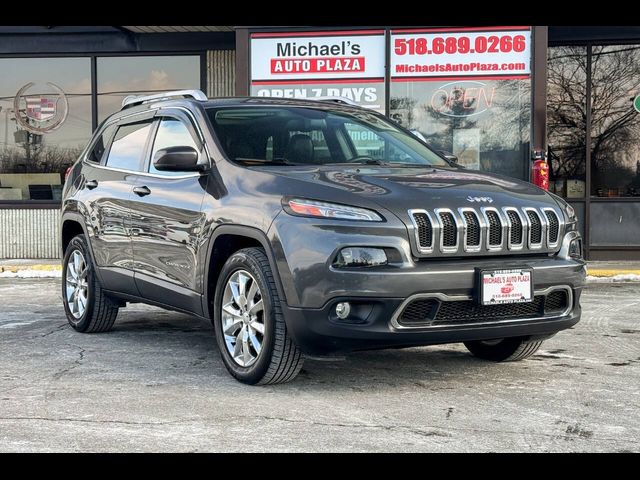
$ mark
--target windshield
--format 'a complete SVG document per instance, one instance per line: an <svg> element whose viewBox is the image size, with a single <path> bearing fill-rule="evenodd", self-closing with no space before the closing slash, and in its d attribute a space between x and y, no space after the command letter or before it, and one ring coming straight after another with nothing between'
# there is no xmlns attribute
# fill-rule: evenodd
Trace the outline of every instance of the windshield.
<svg viewBox="0 0 640 480"><path fill-rule="evenodd" d="M293 106L242 106L238 107L224 107L208 109L208 115L225 152L231 160L246 164L273 165L292 164L296 165L351 164L386 165L395 166L450 166L447 162L411 134L406 133L382 117L366 111L355 111L344 109L318 109Z"/></svg>

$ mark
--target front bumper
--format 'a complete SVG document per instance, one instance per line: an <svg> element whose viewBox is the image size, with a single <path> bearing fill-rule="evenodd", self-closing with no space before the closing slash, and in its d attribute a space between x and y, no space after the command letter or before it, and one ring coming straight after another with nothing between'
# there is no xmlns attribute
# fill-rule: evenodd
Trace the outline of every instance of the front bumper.
<svg viewBox="0 0 640 480"><path fill-rule="evenodd" d="M364 324L342 324L329 320L330 307L320 310L283 307L289 333L304 353L312 355L328 355L334 353L387 348L400 348L512 337L547 338L562 330L572 327L580 320L581 310L579 304L566 316L550 319L537 319L516 321L508 323L485 324L475 327L470 326L439 328L396 329L391 325L389 320L398 306L402 303L402 299L378 299L377 307L378 311L372 320ZM576 290L573 295L577 302L580 291Z"/></svg>
<svg viewBox="0 0 640 480"><path fill-rule="evenodd" d="M422 262L409 273L404 271L376 273L370 269L341 273L349 278L341 284L352 287L332 297L320 308L304 308L285 305L283 311L290 335L306 354L324 355L336 352L439 344L519 336L545 338L576 324L581 316L580 297L586 274L584 262L549 257L543 258L487 260L477 261L466 260L439 262L434 261ZM560 286L570 290L570 306L556 316L474 322L459 325L403 327L395 321L410 297L474 298L476 269L521 267L526 266L533 268L534 290L537 296ZM335 314L335 305L343 300L366 306L366 321L355 323L340 321ZM380 295L372 295L372 291L385 292Z"/></svg>

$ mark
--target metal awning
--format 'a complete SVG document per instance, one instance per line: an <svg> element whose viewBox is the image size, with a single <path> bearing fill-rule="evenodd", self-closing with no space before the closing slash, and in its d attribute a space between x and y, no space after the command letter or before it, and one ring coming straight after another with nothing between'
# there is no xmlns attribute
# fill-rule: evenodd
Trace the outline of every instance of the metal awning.
<svg viewBox="0 0 640 480"><path fill-rule="evenodd" d="M230 32L234 31L234 26L122 26L121 28L128 30L134 33L181 33L204 32Z"/></svg>

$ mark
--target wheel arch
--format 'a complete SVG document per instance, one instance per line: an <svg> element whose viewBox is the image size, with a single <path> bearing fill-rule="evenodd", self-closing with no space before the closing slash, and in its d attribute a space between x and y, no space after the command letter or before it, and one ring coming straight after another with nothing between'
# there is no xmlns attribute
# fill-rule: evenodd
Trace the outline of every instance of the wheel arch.
<svg viewBox="0 0 640 480"><path fill-rule="evenodd" d="M259 247L265 251L273 273L280 298L286 303L286 299L272 249L266 234L257 228L237 225L223 225L216 228L211 238L207 253L204 289L202 298L204 315L208 318L212 318L210 310L210 300L213 300L213 290L216 286L219 275L225 262L232 254L241 249L249 247Z"/></svg>
<svg viewBox="0 0 640 480"><path fill-rule="evenodd" d="M69 212L65 212L62 216L60 223L61 255L61 261L63 260L69 243L74 237L80 234L84 234L87 241L88 250L97 275L99 280L102 282L102 278L100 270L96 262L90 237L83 217L79 213Z"/></svg>

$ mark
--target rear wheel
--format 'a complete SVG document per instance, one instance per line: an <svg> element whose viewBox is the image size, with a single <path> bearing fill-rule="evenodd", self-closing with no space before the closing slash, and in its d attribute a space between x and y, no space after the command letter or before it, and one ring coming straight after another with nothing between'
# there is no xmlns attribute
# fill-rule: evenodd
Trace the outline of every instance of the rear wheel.
<svg viewBox="0 0 640 480"><path fill-rule="evenodd" d="M105 332L111 329L115 321L118 311L118 305L104 294L96 274L88 249L85 235L78 235L71 240L66 250L63 263L62 282L62 293L65 312L69 323L76 331L87 333L94 333Z"/></svg>
<svg viewBox="0 0 640 480"><path fill-rule="evenodd" d="M281 310L279 298L270 264L263 250L258 248L246 248L235 253L228 259L221 271L214 298L214 327L217 343L224 363L229 372L240 382L248 384L274 384L287 382L296 377L302 367L303 359L300 351L289 336Z"/></svg>
<svg viewBox="0 0 640 480"><path fill-rule="evenodd" d="M514 337L510 338L467 342L463 343L471 353L475 356L482 359L499 362L519 361L528 358L536 353L542 344L542 341L529 341L521 337Z"/></svg>

